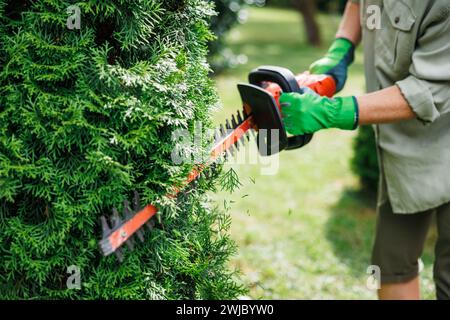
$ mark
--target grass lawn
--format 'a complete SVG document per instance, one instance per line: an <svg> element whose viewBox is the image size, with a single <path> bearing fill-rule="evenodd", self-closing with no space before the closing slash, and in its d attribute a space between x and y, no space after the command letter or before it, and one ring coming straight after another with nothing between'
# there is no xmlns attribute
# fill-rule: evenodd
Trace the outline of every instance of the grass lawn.
<svg viewBox="0 0 450 320"><path fill-rule="evenodd" d="M366 282L375 223L374 202L358 193L358 180L350 170L349 161L352 156L352 141L356 133L329 130L316 134L311 144L301 150L284 152L279 156L279 171L274 175L263 175L260 169L268 164L231 165L240 176L242 187L232 194L223 192L215 196L218 202L230 208L233 219L232 235L240 248L231 264L241 270L243 282L250 288L249 296L254 299L375 299L376 293L367 289ZM288 10L265 8L256 8L249 11L249 21L230 32L228 44L235 53L246 54L249 63L223 73L215 79L223 105L215 118L218 123L240 107L240 101L236 86L237 82L246 82L247 74L251 69L264 64L280 65L299 72L307 69L310 63L323 54L334 35L339 20L338 16L320 16L324 41L324 48L316 48L306 45L298 14ZM349 82L342 95L363 93L364 87L362 53L358 52L356 61L352 68ZM434 298L434 288L431 275L432 247L428 245L424 256L425 270L423 274L422 289L425 298ZM243 152L254 155L258 151L252 142Z"/></svg>

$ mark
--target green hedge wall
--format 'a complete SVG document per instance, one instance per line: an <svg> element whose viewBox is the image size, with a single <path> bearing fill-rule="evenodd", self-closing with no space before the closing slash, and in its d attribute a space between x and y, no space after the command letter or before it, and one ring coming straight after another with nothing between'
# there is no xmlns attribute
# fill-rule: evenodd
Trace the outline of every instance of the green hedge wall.
<svg viewBox="0 0 450 320"><path fill-rule="evenodd" d="M209 179L201 180L197 188L178 200L162 196L185 177L192 165L175 166L171 161L172 133L177 129L194 130L194 123L199 120L206 130L210 125L210 111L217 101L216 93L208 77L209 69L206 63L207 43L212 37L207 25L214 12L210 2L201 0L111 0L107 1L23 0L0 0L0 298L147 299L211 299L234 298L242 293L242 288L236 284L233 272L227 270L227 260L236 249L226 232L229 225L229 216L216 210L206 197L205 192L215 187ZM121 208L123 199L131 199L134 190L139 192L143 203L155 203L167 208L160 214L157 228L131 253L126 251L124 263L119 264L114 256L102 257L96 244L101 236L99 215L110 214L113 207ZM69 289L66 282L71 275L70 265L80 270L81 288ZM79 4L81 27L67 23L68 17L77 13L72 4Z"/></svg>

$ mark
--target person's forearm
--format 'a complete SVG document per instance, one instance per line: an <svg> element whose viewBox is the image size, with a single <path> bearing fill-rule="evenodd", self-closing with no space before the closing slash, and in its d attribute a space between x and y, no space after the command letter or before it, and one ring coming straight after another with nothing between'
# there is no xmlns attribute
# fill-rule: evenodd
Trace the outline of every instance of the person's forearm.
<svg viewBox="0 0 450 320"><path fill-rule="evenodd" d="M414 119L416 116L406 100L397 86L393 86L388 88L372 93L357 97L359 108L359 125L375 124L390 123L405 120Z"/></svg>
<svg viewBox="0 0 450 320"><path fill-rule="evenodd" d="M360 43L362 34L361 30L360 17L360 5L352 2L348 1L339 29L336 35L337 38L345 38L349 40L356 46Z"/></svg>

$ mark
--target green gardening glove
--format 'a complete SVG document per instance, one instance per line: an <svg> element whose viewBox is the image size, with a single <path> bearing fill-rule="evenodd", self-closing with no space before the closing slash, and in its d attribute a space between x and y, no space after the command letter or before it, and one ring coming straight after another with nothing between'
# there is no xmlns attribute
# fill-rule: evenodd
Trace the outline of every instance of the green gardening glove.
<svg viewBox="0 0 450 320"><path fill-rule="evenodd" d="M347 130L353 130L357 128L359 119L358 105L355 97L337 98L332 99L320 96L309 90L305 90L305 93L288 93L282 94L280 101L282 109L283 119L286 129L289 134L296 135L312 134L322 129L333 128L337 128Z"/></svg>
<svg viewBox="0 0 450 320"><path fill-rule="evenodd" d="M347 73L348 67L352 64L354 57L355 46L350 40L343 38L336 38L326 55L321 59L315 62L311 65L309 70L311 74L325 74L330 75L336 80L337 92L340 92L343 88L346 82L347 78Z"/></svg>

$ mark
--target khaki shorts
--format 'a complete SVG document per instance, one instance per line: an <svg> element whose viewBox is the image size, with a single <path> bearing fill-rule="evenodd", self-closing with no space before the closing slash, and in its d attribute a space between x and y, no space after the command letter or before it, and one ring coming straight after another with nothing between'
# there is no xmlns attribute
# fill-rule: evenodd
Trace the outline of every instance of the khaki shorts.
<svg viewBox="0 0 450 320"><path fill-rule="evenodd" d="M390 202L385 201L378 205L378 212L376 234L372 257L372 264L380 267L381 273L381 283L399 283L406 282L413 279L418 276L419 268L419 260L422 254L428 230L431 223L433 215L436 215L438 234L438 238L435 249L434 279L436 284L437 299L450 299L450 203L429 211L413 214L397 214L393 213Z"/></svg>

